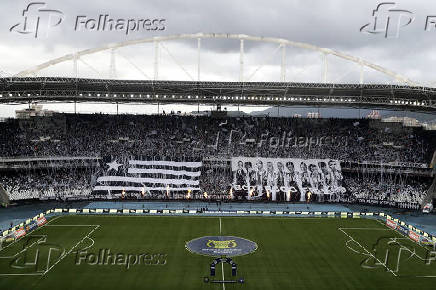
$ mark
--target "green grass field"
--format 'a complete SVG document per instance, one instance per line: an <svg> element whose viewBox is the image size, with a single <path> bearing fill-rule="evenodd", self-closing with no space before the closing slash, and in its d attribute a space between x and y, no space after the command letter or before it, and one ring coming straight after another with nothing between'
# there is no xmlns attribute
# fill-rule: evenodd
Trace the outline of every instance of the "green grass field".
<svg viewBox="0 0 436 290"><path fill-rule="evenodd" d="M72 215L54 218L46 225L0 251L0 289L95 289L156 289L372 289L433 289L436 278L423 276L436 276L436 261L427 265L428 250L384 226L380 221L368 219L311 218L211 217L95 216ZM185 243L192 239L209 235L220 235L220 218L222 235L232 235L248 239L257 243L258 248L254 253L232 259L239 265L237 278L244 277L245 284L205 283L202 278L209 275L209 265L214 258L193 254L185 249ZM111 253L138 255L145 253L143 263L126 267L121 257L118 264L92 264L79 259L90 253L98 255L100 251L109 249ZM218 267L215 279L232 279L230 266ZM157 262L164 265L148 265Z"/></svg>

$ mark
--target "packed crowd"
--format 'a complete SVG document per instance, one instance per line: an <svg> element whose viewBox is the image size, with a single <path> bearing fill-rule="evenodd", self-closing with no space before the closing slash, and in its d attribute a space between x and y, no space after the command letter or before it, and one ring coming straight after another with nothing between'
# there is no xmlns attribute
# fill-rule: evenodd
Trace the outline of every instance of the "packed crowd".
<svg viewBox="0 0 436 290"><path fill-rule="evenodd" d="M346 173L343 179L343 185L346 190L336 192L321 199L320 196L312 197L311 201L361 203L394 206L408 208L419 208L426 196L431 180L400 176L393 177L388 174L372 174L366 175ZM81 199L104 199L117 197L109 197L107 193L103 194L97 194L92 192L97 173L90 170L63 170L43 170L4 174L0 175L0 184L8 194L11 200L38 199L42 200L49 199L64 200ZM195 199L239 199L236 191L232 190L233 177L231 168L205 166L202 171L200 182L201 191L190 194L183 192L170 192L168 196L164 193L142 193L138 192L126 194L125 198L146 199L184 199L188 198ZM294 202L299 200L290 199Z"/></svg>
<svg viewBox="0 0 436 290"><path fill-rule="evenodd" d="M232 173L230 168L211 168L205 167L202 173L202 177L200 180L200 185L201 189L209 195L218 197L221 196L226 196L230 197L231 193L230 191L232 180Z"/></svg>
<svg viewBox="0 0 436 290"><path fill-rule="evenodd" d="M164 156L168 159L208 158L222 160L237 156L252 157L316 159L334 159L346 162L384 162L429 163L435 149L436 137L418 128L404 128L374 120L317 119L251 117L231 118L214 118L203 116L161 116L55 114L54 116L21 120L13 119L0 123L0 157L48 157L61 156L65 157L82 156L94 157L117 156ZM97 174L90 169L66 169L30 170L0 174L0 184L9 195L11 200L30 199L66 199L80 197L90 198ZM406 180L381 179L376 176L350 176L344 177L343 185L347 190L330 195L326 201L336 202L366 200L379 200L417 204L423 201L429 185L425 182L417 182L410 178ZM191 196L203 198L205 193L209 198L232 197L232 170L227 166L214 166L211 162L203 167L200 182L201 192ZM145 194L137 193L136 198L142 198ZM187 197L183 192L178 198Z"/></svg>
<svg viewBox="0 0 436 290"><path fill-rule="evenodd" d="M55 199L64 200L68 199L88 196L91 194L90 179L91 174L87 171L63 170L45 171L38 171L4 174L0 175L0 184L9 195L10 200L37 199L45 200L46 199Z"/></svg>
<svg viewBox="0 0 436 290"><path fill-rule="evenodd" d="M393 202L398 203L403 203L412 205L421 204L426 197L427 191L430 186L430 180L424 180L411 177L386 175L380 174L374 174L372 175L349 175L345 177L346 183L347 193L342 196L343 199L353 201L363 201L367 203L377 203L377 201Z"/></svg>
<svg viewBox="0 0 436 290"><path fill-rule="evenodd" d="M321 158L358 161L429 163L434 150L435 136L430 136L417 128L397 129L379 121L332 119L315 119L251 117L218 119L204 116L199 117L189 116L170 116L102 115L98 114L92 115L57 114L52 117L45 117L26 120L11 120L0 123L0 157L25 156L98 156L128 154L135 155L207 157L253 156L270 157Z"/></svg>

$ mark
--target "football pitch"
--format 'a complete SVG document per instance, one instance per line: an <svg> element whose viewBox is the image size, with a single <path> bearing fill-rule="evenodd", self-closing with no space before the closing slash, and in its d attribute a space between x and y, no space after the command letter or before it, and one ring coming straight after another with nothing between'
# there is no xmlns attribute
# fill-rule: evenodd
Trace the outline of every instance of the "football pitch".
<svg viewBox="0 0 436 290"><path fill-rule="evenodd" d="M227 217L136 216L104 215L65 215L51 218L47 224L15 242L4 246L0 251L0 289L106 289L263 289L432 289L436 282L436 255L426 248L388 228L380 221L375 219ZM240 237L257 243L257 250L247 255L232 257L237 265L237 276L232 276L230 264L217 265L215 276L210 276L210 265L214 258L193 253L184 248L187 242L200 237L225 235ZM213 283L214 280L232 280L237 281L242 278L245 283ZM203 281L205 277L209 278L208 282Z"/></svg>

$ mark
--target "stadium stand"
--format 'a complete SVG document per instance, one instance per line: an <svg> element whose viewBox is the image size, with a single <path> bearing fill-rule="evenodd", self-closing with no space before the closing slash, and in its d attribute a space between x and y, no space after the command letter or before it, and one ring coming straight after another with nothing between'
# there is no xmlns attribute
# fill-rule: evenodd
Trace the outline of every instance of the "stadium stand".
<svg viewBox="0 0 436 290"><path fill-rule="evenodd" d="M436 201L436 176L435 176L426 196L424 201L422 202L425 203L432 203L435 199Z"/></svg>
<svg viewBox="0 0 436 290"><path fill-rule="evenodd" d="M287 118L256 118L252 117L236 118L218 118L169 115L149 116L123 115L91 115L57 114L52 117L37 117L25 120L10 119L6 122L0 123L0 129L3 133L0 138L0 151L2 156L93 156L115 155L125 153L136 155L197 156L201 157L228 156L296 157L301 158L328 158L357 161L429 163L434 150L430 149L435 139L421 128L406 128L397 123L384 123L377 120L311 119Z"/></svg>
<svg viewBox="0 0 436 290"><path fill-rule="evenodd" d="M101 164L106 164L115 157L124 158L131 156L150 156L154 159L179 160L197 159L202 161L200 184L201 192L192 193L192 198L205 198L204 192L209 198L230 199L232 179L231 159L237 156L275 158L323 159L338 159L344 168L344 191L329 195L325 202L357 202L413 208L419 207L425 198L430 184L429 177L415 176L418 171L427 170L434 152L435 134L416 127L404 127L400 124L364 119L318 119L251 117L212 117L169 114L141 116L134 115L72 114L55 114L48 117L34 117L27 119L9 119L0 123L0 156L0 181L11 200L36 199L56 199L63 200L97 198L107 198L107 195L91 195L99 175ZM145 198L144 192L132 194L123 192L123 198ZM159 194L147 195L147 198L167 198L169 193L164 190ZM170 195L171 198L186 198L186 192Z"/></svg>
<svg viewBox="0 0 436 290"><path fill-rule="evenodd" d="M8 206L10 201L9 197L4 189L2 185L0 185L0 204L6 207L7 206Z"/></svg>

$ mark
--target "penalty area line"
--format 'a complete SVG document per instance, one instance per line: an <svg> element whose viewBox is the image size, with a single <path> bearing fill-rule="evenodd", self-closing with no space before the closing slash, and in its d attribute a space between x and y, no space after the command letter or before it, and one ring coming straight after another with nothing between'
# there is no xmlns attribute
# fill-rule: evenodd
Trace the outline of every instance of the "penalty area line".
<svg viewBox="0 0 436 290"><path fill-rule="evenodd" d="M14 258L18 255L26 251L34 245L42 241L46 241L45 240L47 236L48 235L30 235L26 237L39 237L39 239L34 242L30 245L24 248L23 249L12 256L4 257L0 257L0 259L9 259Z"/></svg>
<svg viewBox="0 0 436 290"><path fill-rule="evenodd" d="M427 251L431 251L428 249L420 243L418 242L413 241L414 244L416 244L422 248ZM387 230L392 231L401 237L405 237L403 236L396 230L391 228L387 228ZM387 226L382 221L378 220L376 221L380 222L382 225ZM410 238L405 238L405 240L412 241ZM405 246L399 243L397 244L399 244L404 247L405 247ZM399 239L401 238L396 238Z"/></svg>
<svg viewBox="0 0 436 290"><path fill-rule="evenodd" d="M0 274L0 276L40 276L44 274L42 273L12 273L8 274Z"/></svg>
<svg viewBox="0 0 436 290"><path fill-rule="evenodd" d="M92 227L99 226L101 225L94 224L84 225L86 224L72 225L64 225L61 224L57 225L45 225L48 227L89 227L94 226Z"/></svg>
<svg viewBox="0 0 436 290"><path fill-rule="evenodd" d="M0 253L1 252L11 246L15 244L19 241L23 239L25 237L29 235L24 235L26 236L23 236L17 239L5 247L0 249ZM51 222L57 219L62 216L56 216L51 219L44 225L31 232L32 234L36 232L42 228L46 226Z"/></svg>
<svg viewBox="0 0 436 290"><path fill-rule="evenodd" d="M369 251L357 241L351 236L345 232L342 228L338 228L338 230L339 230L345 234L350 240L354 242L358 245L370 256L376 260L379 264L384 266L386 269L387 270L396 277L398 277L398 275L390 269L388 267L385 263L383 263L378 259Z"/></svg>
<svg viewBox="0 0 436 290"><path fill-rule="evenodd" d="M375 231L373 230L385 231L389 231L389 229L387 228L345 228L342 227L338 229L349 230L368 230Z"/></svg>
<svg viewBox="0 0 436 290"><path fill-rule="evenodd" d="M95 225L95 228L92 230L84 237L71 248L67 253L63 255L51 266L41 275L44 276L55 266L67 256L80 244L86 239L96 230L101 226L99 225Z"/></svg>

